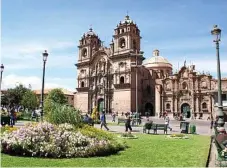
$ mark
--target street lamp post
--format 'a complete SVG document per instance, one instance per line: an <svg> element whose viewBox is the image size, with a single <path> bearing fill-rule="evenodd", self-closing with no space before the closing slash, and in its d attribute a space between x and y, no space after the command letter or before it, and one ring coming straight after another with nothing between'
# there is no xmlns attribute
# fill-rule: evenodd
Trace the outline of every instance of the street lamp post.
<svg viewBox="0 0 227 168"><path fill-rule="evenodd" d="M218 118L217 127L221 128L223 128L218 130L223 130L224 132L224 116L223 109L222 98L222 94L221 77L220 65L219 48L219 41L221 41L221 29L216 25L214 25L213 30L212 29L211 33L214 37L213 43L214 41L216 45L217 67L217 71L218 83L218 109L217 114Z"/></svg>
<svg viewBox="0 0 227 168"><path fill-rule="evenodd" d="M1 72L0 83L0 92L1 90L1 86L2 80L2 76L4 69L4 65L2 63L0 67L1 68Z"/></svg>
<svg viewBox="0 0 227 168"><path fill-rule="evenodd" d="M48 55L47 51L45 50L43 54L42 53L43 57L43 72L42 85L41 100L41 121L43 121L43 117L44 111L43 106L44 108L43 104L44 100L44 87L45 73L45 67Z"/></svg>

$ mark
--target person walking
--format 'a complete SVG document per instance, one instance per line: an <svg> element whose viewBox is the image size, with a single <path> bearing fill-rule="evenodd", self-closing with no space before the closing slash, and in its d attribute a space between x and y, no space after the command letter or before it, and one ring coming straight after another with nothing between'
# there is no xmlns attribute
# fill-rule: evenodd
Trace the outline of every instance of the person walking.
<svg viewBox="0 0 227 168"><path fill-rule="evenodd" d="M125 116L125 132L128 132L130 134L132 130L131 125L131 119L130 115L126 113Z"/></svg>
<svg viewBox="0 0 227 168"><path fill-rule="evenodd" d="M101 130L103 126L105 127L108 132L109 129L106 124L106 117L104 112L103 111L100 117L101 125Z"/></svg>
<svg viewBox="0 0 227 168"><path fill-rule="evenodd" d="M165 123L167 126L167 128L171 129L169 130L172 131L172 129L169 125L170 119L167 113L166 112Z"/></svg>
<svg viewBox="0 0 227 168"><path fill-rule="evenodd" d="M112 114L112 122L115 122L116 115L114 111Z"/></svg>
<svg viewBox="0 0 227 168"><path fill-rule="evenodd" d="M12 104L10 107L9 113L10 111L10 124L13 128L13 125L15 125L15 113L14 115L15 111L14 107Z"/></svg>

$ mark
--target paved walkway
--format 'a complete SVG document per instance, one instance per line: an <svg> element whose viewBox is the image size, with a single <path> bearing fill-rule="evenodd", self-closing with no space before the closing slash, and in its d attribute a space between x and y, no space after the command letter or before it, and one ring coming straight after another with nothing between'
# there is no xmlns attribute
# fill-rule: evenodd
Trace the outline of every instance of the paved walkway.
<svg viewBox="0 0 227 168"><path fill-rule="evenodd" d="M191 120L190 123L196 125L196 130L197 134L204 135L212 135L212 132L210 128L210 123L209 121L197 120ZM168 133L179 133L181 132L180 125L180 121L175 120L171 120L170 123L170 127L172 127L172 131L168 130ZM122 124L121 126L117 125L107 125L109 128L111 132L117 132L121 133L125 132L125 128ZM132 127L133 131L131 132L138 133L142 133L143 131L143 127L133 126ZM162 119L157 118L153 117L154 118L149 118L155 123L164 124L164 120ZM19 127L30 121L18 121L17 123L16 121L16 126ZM112 121L111 117L107 117L107 121L108 123L112 123ZM162 134L163 132L162 130L158 130L158 133ZM142 120L142 125L144 125L145 121L145 119ZM100 128L100 125L96 124L95 127ZM225 125L226 127L227 125L227 124ZM117 124L117 119L116 122Z"/></svg>

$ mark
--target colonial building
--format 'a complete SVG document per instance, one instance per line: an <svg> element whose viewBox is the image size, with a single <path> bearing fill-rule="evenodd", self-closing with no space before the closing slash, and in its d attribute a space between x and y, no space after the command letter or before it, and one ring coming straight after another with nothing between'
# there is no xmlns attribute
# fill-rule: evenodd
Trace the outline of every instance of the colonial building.
<svg viewBox="0 0 227 168"><path fill-rule="evenodd" d="M102 45L102 42L96 33L91 29L85 34L84 34L79 42L79 52L78 61L76 65L78 77L77 92L75 96L75 106L79 108L84 112L91 112L94 107L97 107L99 112L104 111L109 112L113 111L124 112L137 110L142 113L149 112L151 116L159 115L165 111L171 114L176 113L182 113L189 118L193 116L203 117L205 115L211 115L214 110L214 101L215 97L214 91L216 87L216 80L209 74L196 72L194 65L186 66L186 64L176 73L172 73L172 64L166 59L159 54L159 50L154 50L152 56L144 61L143 53L140 49L141 38L138 26L127 16L120 22L114 30L113 38L109 48Z"/></svg>
<svg viewBox="0 0 227 168"><path fill-rule="evenodd" d="M75 103L74 98L74 93L62 88L61 89L65 96L68 102L68 104L72 105L73 107L74 105L74 101ZM37 96L39 100L40 103L41 95L41 90L33 90L33 91ZM44 96L45 98L52 89L44 89Z"/></svg>

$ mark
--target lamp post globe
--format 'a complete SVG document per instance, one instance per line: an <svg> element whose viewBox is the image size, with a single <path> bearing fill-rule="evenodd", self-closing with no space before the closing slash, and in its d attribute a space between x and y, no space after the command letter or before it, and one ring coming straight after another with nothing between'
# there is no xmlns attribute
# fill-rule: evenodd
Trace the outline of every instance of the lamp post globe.
<svg viewBox="0 0 227 168"><path fill-rule="evenodd" d="M4 65L2 63L0 67L1 68L1 72L5 71L4 70Z"/></svg>
<svg viewBox="0 0 227 168"><path fill-rule="evenodd" d="M4 65L2 63L0 67L1 68L1 72L0 83L0 92L1 90L1 86L2 80L2 76L4 69Z"/></svg>
<svg viewBox="0 0 227 168"><path fill-rule="evenodd" d="M223 104L222 101L222 93L221 76L220 64L219 47L219 43L221 40L221 29L216 25L214 25L213 30L212 28L211 33L214 37L213 43L214 41L216 45L216 49L217 65L217 71L218 87L218 109L216 115L218 119L217 123L217 127L219 131L219 133L224 132L225 132L224 125L225 124L224 121Z"/></svg>
<svg viewBox="0 0 227 168"><path fill-rule="evenodd" d="M43 55L43 72L42 83L41 98L41 114L40 112L41 117L41 121L43 121L44 111L44 90L45 76L45 67L48 55L50 55L46 52L48 51L46 49L42 55Z"/></svg>
<svg viewBox="0 0 227 168"><path fill-rule="evenodd" d="M47 50L45 50L43 54L43 61L46 62L47 60L47 58L49 54L48 55Z"/></svg>
<svg viewBox="0 0 227 168"><path fill-rule="evenodd" d="M219 26L215 25L214 24L212 31L211 29L211 33L214 37L214 42L219 41L217 42L221 41L221 29L217 27Z"/></svg>

